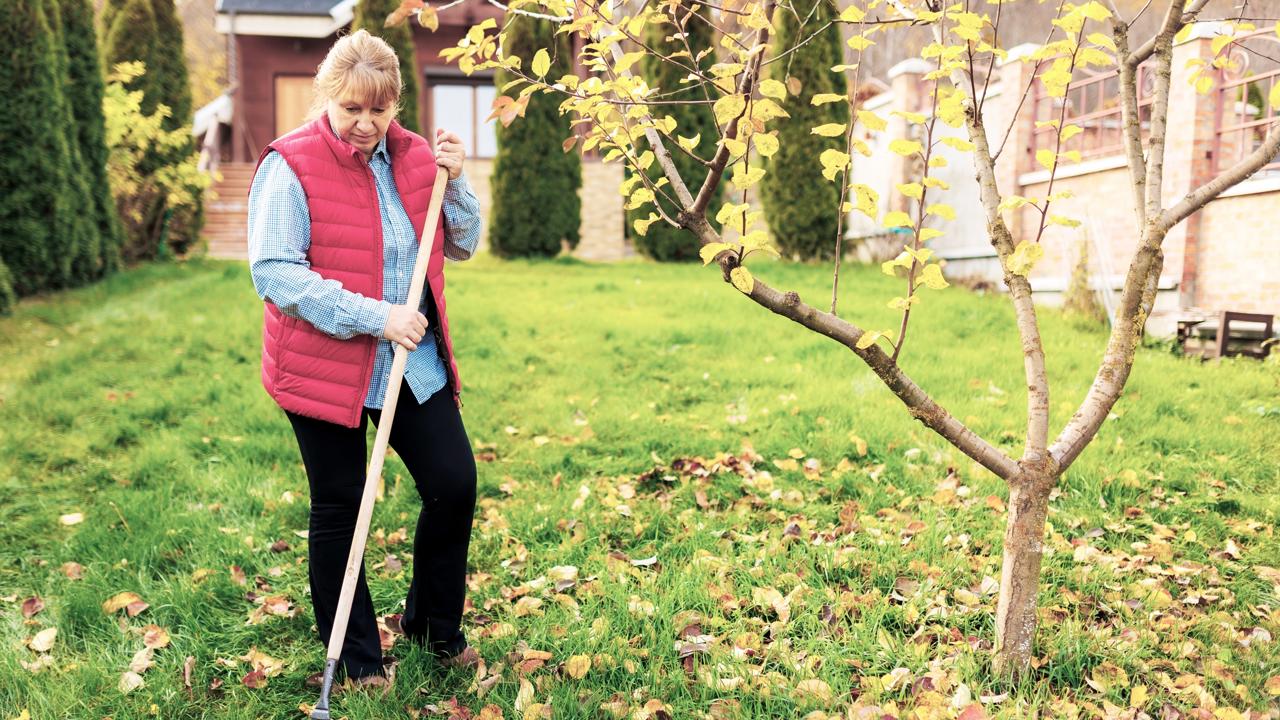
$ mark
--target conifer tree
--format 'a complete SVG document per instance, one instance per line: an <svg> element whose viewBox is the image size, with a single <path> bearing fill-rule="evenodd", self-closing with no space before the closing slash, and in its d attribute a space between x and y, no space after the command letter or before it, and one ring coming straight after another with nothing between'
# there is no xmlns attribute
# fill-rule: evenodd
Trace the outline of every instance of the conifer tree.
<svg viewBox="0 0 1280 720"><path fill-rule="evenodd" d="M826 259L834 256L837 218L833 210L839 203L840 187L824 178L818 158L825 149L833 148L844 151L844 137L827 138L810 133L812 126L849 122L848 103L839 102L813 106L810 101L814 95L827 93L846 94L846 88L831 68L844 62L839 24L834 24L784 58L768 65L768 77L800 89L798 95L789 94L782 106L790 115L791 120L779 126L779 150L766 164L767 172L760 185L765 214L774 242L783 256L805 259ZM793 9L781 9L774 16L778 35L774 48L790 49L831 20L837 14L831 0L795 0ZM796 15L805 20L802 28L797 21Z"/></svg>
<svg viewBox="0 0 1280 720"><path fill-rule="evenodd" d="M562 241L574 248L579 243L581 203L577 190L581 187L581 159L576 151L563 152L563 142L571 133L569 116L559 113L560 99L553 95L532 93L523 116L507 127L497 126L497 152L491 177L492 203L489 236L492 249L500 256L554 256L561 251ZM522 56L526 68L531 68L536 49L552 48L547 78L557 78L569 71L572 55L565 35L555 33L556 27L552 22L519 15L510 24L507 53ZM512 77L508 72L496 72L495 81L499 91Z"/></svg>
<svg viewBox="0 0 1280 720"><path fill-rule="evenodd" d="M715 34L712 26L688 13L688 3L683 0L674 7L675 19L684 29L671 24L652 24L646 29L645 44L687 68L695 65L704 72L715 63ZM699 244L696 238L686 231L662 221L652 223L644 235L635 230L635 220L647 218L652 209L648 206L628 213L627 230L638 251L657 260L670 261L697 260ZM663 109L677 121L677 134L687 138L699 138L692 152L708 161L715 153L717 146L717 128L710 104L674 104ZM688 70L647 53L639 62L640 72L650 87L654 87L672 100L706 100L705 92L695 85L680 82L689 75ZM694 193L706 176L706 168L672 144L670 150L673 162ZM676 217L677 207L660 196L661 206L669 217ZM724 187L721 183L710 203L713 213L720 205ZM646 173L656 183L662 176L661 169L655 162ZM703 5L698 11L705 14L710 11Z"/></svg>

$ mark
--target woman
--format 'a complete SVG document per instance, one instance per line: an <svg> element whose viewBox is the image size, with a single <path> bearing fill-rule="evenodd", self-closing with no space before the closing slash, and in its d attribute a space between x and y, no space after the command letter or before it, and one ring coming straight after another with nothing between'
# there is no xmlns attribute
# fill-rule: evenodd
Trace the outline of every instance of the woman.
<svg viewBox="0 0 1280 720"><path fill-rule="evenodd" d="M414 568L400 625L407 639L428 648L450 665L475 664L478 658L461 631L467 556L476 492L475 463L460 415L459 387L445 310L443 260L468 258L476 248L480 227L478 202L462 172L464 151L458 136L438 129L434 153L425 139L402 128L394 119L401 90L399 65L390 45L362 30L338 39L317 71L311 121L271 143L262 153L249 194L249 258L254 287L265 302L262 377L265 388L291 421L309 481L311 505L308 545L311 598L321 641L329 642L366 474L366 418L378 423L396 343L410 351L389 441L410 472L423 501L414 538ZM388 686L374 610L362 565L338 671L364 685ZM449 174L422 307L409 307L406 299L436 171Z"/></svg>

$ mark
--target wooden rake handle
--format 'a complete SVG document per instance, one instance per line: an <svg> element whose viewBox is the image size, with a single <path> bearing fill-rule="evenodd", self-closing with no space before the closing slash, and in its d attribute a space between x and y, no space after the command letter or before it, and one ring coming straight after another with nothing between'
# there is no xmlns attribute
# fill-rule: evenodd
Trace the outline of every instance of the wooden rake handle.
<svg viewBox="0 0 1280 720"><path fill-rule="evenodd" d="M342 650L374 506L378 481L381 475L397 402L409 351L402 345L397 344L386 390L375 442L369 464L358 516L327 652L327 664L320 706L326 715L332 672ZM436 174L408 297L410 307L420 307L428 269L434 246L448 173L445 168L438 167Z"/></svg>

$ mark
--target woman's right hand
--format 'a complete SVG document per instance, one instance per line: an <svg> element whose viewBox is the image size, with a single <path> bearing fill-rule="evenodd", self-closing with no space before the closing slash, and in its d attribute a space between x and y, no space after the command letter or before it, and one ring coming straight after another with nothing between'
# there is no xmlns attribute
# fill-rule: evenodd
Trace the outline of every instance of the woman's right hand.
<svg viewBox="0 0 1280 720"><path fill-rule="evenodd" d="M403 346L409 351L413 351L425 335L427 327L427 318L423 313L407 305L393 305L384 328L382 337Z"/></svg>

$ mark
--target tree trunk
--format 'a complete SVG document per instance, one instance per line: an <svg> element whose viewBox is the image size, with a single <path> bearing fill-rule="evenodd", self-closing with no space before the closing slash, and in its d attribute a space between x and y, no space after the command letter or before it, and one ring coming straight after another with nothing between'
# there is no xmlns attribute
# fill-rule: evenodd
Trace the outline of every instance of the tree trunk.
<svg viewBox="0 0 1280 720"><path fill-rule="evenodd" d="M998 675L1024 676L1030 668L1037 618L1037 598L1049 494L1055 478L1043 476L1028 478L1024 476L1011 483L1006 531L1004 540L1002 577L996 619L996 648L993 664Z"/></svg>

